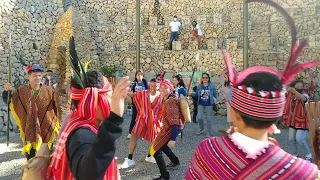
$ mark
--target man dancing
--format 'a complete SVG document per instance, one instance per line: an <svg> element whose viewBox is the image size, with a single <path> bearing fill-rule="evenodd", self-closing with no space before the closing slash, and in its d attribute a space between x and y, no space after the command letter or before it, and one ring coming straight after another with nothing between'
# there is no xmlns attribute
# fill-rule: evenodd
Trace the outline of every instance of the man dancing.
<svg viewBox="0 0 320 180"><path fill-rule="evenodd" d="M10 110L20 130L20 136L24 146L22 150L22 154L26 154L27 161L28 160L35 156L38 152L42 155L48 155L60 126L58 115L58 99L52 87L42 84L41 85L43 68L38 65L28 65L25 70L28 76L29 82L28 84L20 86L13 92L9 101L10 105ZM12 88L10 83L5 85L4 97L7 97L7 93L10 93Z"/></svg>
<svg viewBox="0 0 320 180"><path fill-rule="evenodd" d="M162 105L162 109L160 114L160 118L162 123L162 126L159 133L153 143L150 149L150 154L154 156L161 174L159 178L154 178L154 180L169 180L170 178L169 171L168 173L167 168L173 168L177 167L180 163L178 157L172 152L170 148L174 147L175 145L176 138L183 128L184 122L183 116L180 112L178 102L173 91L173 86L169 80L165 80L161 82L160 89L161 95L163 99ZM168 156L171 161L171 163L166 166L162 153L163 152Z"/></svg>
<svg viewBox="0 0 320 180"><path fill-rule="evenodd" d="M129 150L129 154L121 166L122 169L135 165L135 161L133 159L133 154L137 144L137 136L138 136L150 142L154 142L153 141L160 129L161 123L159 120L158 115L161 109L161 102L162 100L160 96L160 92L158 92L159 86L156 79L152 79L149 84L149 90L146 90L134 93L130 92L127 94L132 97L133 97L133 101L137 109L137 115L135 125L132 131L130 142ZM156 163L154 157L149 154L145 159L147 162Z"/></svg>
<svg viewBox="0 0 320 180"><path fill-rule="evenodd" d="M320 61L315 61L297 65L296 61L302 51L305 44L303 43L298 46L296 43L296 30L291 17L279 6L270 0L265 2L281 10L280 12L286 16L292 31L292 35L293 45L289 59L282 73L271 68L259 66L257 67L251 67L238 74L232 67L229 53L225 58L230 80L232 85L232 97L230 101L231 109L231 118L238 131L229 136L215 137L204 140L198 146L192 158L186 173L185 180L208 179L246 179L250 180L259 179L281 179L310 180L319 179L320 175L317 166L305 160L296 157L284 151L279 147L268 141L268 129L273 126L283 114L286 100L284 86L291 82L296 74L304 69L320 65Z"/></svg>

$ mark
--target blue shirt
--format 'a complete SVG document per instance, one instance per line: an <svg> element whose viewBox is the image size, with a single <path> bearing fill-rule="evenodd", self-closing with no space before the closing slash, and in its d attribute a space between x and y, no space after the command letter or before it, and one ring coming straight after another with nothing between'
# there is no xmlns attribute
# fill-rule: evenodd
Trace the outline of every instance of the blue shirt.
<svg viewBox="0 0 320 180"><path fill-rule="evenodd" d="M133 92L137 92L141 91L146 90L146 88L143 82L134 82L131 88L132 93Z"/></svg>
<svg viewBox="0 0 320 180"><path fill-rule="evenodd" d="M199 105L206 106L210 106L212 105L210 99L210 93L209 86L201 86L200 96L199 101Z"/></svg>
<svg viewBox="0 0 320 180"><path fill-rule="evenodd" d="M174 89L174 92L177 98L180 98L180 94L184 95L185 97L186 95L186 88L185 88L181 86L177 87Z"/></svg>

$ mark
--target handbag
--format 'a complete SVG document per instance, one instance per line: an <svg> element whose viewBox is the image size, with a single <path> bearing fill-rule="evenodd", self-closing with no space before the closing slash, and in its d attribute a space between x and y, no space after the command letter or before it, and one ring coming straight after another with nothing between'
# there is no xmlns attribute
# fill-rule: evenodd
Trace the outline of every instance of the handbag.
<svg viewBox="0 0 320 180"><path fill-rule="evenodd" d="M48 155L38 155L40 156L36 156L27 161L27 162L24 166L22 170L22 180L44 180L46 179L46 175L47 169L50 163L51 159L52 158ZM41 161L45 161L43 166L39 167L37 166L32 168L28 168L28 167L35 159L40 159Z"/></svg>
<svg viewBox="0 0 320 180"><path fill-rule="evenodd" d="M215 102L213 105L213 111L215 111L217 113L219 110L218 106L217 106Z"/></svg>
<svg viewBox="0 0 320 180"><path fill-rule="evenodd" d="M46 180L46 175L47 169L50 164L51 158L50 154L50 150L47 148L47 144L45 144L43 143L40 148L35 157L34 157L27 161L22 170L22 180ZM39 161L40 165L38 164L31 168L28 168L29 165L35 160Z"/></svg>

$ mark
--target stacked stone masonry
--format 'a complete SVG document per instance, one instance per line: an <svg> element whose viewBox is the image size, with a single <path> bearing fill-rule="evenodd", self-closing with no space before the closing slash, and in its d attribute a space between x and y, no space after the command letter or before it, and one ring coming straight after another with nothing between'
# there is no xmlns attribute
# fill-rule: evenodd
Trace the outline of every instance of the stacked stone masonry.
<svg viewBox="0 0 320 180"><path fill-rule="evenodd" d="M0 91L7 80L8 34L12 33L12 43L13 81L16 86L26 81L22 63L38 63L59 73L65 73L65 83L70 75L70 68L65 59L58 56L61 50L68 58L68 38L71 34L75 36L77 50L81 61L92 60L91 68L97 69L104 65L118 65L124 68L127 73L135 72L135 55L136 43L135 28L136 22L135 11L136 1L132 0L123 1L99 0L7 0L0 2L0 48L0 56L0 71L4 73L0 74ZM164 70L171 72L180 71L191 71L194 66L201 70L214 71L218 75L225 68L219 47L219 41L224 40L224 47L232 54L232 62L240 71L243 67L242 37L243 33L242 19L243 7L242 0L219 0L215 1L199 0L174 1L169 0L141 0L141 68L145 71L158 73ZM265 65L276 68L282 69L291 45L290 32L282 17L271 7L257 3L250 3L249 8L249 65ZM284 7L295 20L298 30L298 38L307 40L307 47L300 61L307 61L313 59L320 59L320 0L275 0ZM177 15L182 25L182 30L179 39L182 46L182 51L168 51L169 32L168 27L173 15ZM198 22L204 34L202 44L199 51L200 57L199 62L194 62L197 53L196 43L191 40L191 23L194 19Z"/></svg>

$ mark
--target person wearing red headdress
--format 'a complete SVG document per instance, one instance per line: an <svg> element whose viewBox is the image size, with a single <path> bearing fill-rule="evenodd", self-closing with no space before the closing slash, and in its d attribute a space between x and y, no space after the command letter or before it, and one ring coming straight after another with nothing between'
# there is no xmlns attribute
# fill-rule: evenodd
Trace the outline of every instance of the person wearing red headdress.
<svg viewBox="0 0 320 180"><path fill-rule="evenodd" d="M131 166L135 165L135 161L133 159L133 154L137 144L137 136L152 143L158 133L161 126L161 123L158 117L159 113L161 110L161 106L162 100L160 96L160 92L158 91L159 87L159 83L156 82L156 79L152 79L149 84L149 89L147 90L135 92L129 92L128 95L132 97L133 101L137 110L137 115L135 121L136 121L131 134L129 149L129 153L123 164L120 167L123 169L128 168ZM154 157L149 154L145 159L147 162L156 163Z"/></svg>
<svg viewBox="0 0 320 180"><path fill-rule="evenodd" d="M154 180L167 180L171 178L166 168L173 168L177 167L180 163L178 157L174 154L170 148L174 147L175 145L176 138L183 128L184 123L183 120L183 115L180 113L178 101L173 92L174 87L169 80L163 80L160 85L160 91L162 98L162 107L160 117L162 124L160 131L151 146L150 150L150 154L154 156L160 171L161 176L157 178L154 178ZM166 165L162 155L162 151L168 156L171 161L171 164Z"/></svg>
<svg viewBox="0 0 320 180"><path fill-rule="evenodd" d="M276 132L275 124L283 115L286 99L284 87L294 79L297 73L307 68L320 65L320 61L313 61L297 65L296 60L302 52L305 43L296 44L296 30L292 18L281 7L271 0L265 1L261 1L274 7L283 14L291 27L293 43L289 59L283 71L279 72L272 68L260 66L251 67L239 73L232 67L230 55L223 52L231 84L231 98L230 102L231 110L231 118L238 131L226 136L208 138L198 145L194 154L192 157L185 176L186 180L232 179L261 180L273 179L300 180L312 180L320 178L320 173L316 165L287 153L278 146L269 141L268 134L272 129ZM248 0L248 2L255 2L261 0Z"/></svg>
<svg viewBox="0 0 320 180"><path fill-rule="evenodd" d="M115 157L115 140L121 135L122 131L121 125L123 121L124 105L124 100L130 88L130 82L128 77L122 78L115 87L113 93L112 92L112 86L105 77L96 71L90 71L86 73L87 79L87 83L84 89L72 88L72 98L77 109L74 110L68 123L59 136L52 159L47 171L47 179L52 180L70 180L74 179L81 180L95 179L112 180L119 180L120 176ZM110 98L111 92L112 96L110 105Z"/></svg>
<svg viewBox="0 0 320 180"><path fill-rule="evenodd" d="M10 95L11 97L9 101L10 105L10 110L20 130L20 136L23 143L23 147L22 154L26 155L27 161L37 155L49 155L53 143L59 130L60 125L59 110L59 105L57 96L52 87L50 87L41 83L43 68L38 65L30 65L26 67L25 71L28 75L29 83L19 87ZM11 84L5 84L5 90L2 97L7 98L7 93L11 93ZM4 99L4 102L8 102L8 99ZM30 167L34 165L35 164L31 164Z"/></svg>

